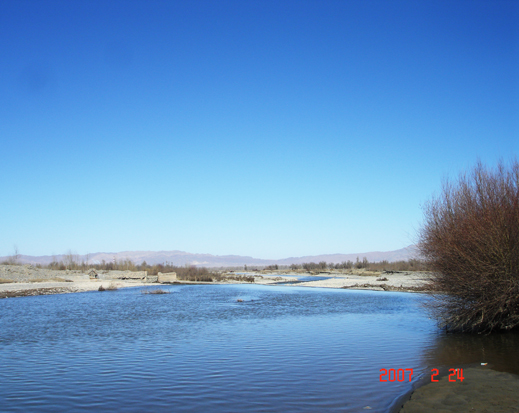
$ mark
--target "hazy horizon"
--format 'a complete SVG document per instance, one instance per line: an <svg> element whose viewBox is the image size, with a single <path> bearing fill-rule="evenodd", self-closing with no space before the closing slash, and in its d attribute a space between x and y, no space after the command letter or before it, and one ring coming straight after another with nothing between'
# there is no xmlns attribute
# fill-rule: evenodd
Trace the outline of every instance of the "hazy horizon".
<svg viewBox="0 0 519 413"><path fill-rule="evenodd" d="M176 250L170 251L145 251L91 252L87 254L76 254L73 250L63 254L37 256L22 254L16 257L10 256L4 257L0 256L0 261L6 261L17 262L21 264L41 264L45 265L55 262L72 260L78 263L83 262L88 262L92 264L99 264L103 261L110 262L115 259L119 262L129 260L138 265L144 261L150 264L169 263L175 265L182 265L189 264L218 267L223 266L264 265L277 264L282 265L299 264L307 262L319 262L323 261L337 263L360 260L366 258L371 262L390 261L388 262L407 260L411 258L416 258L417 249L413 244L404 248L393 251L371 251L335 253L294 257L284 257L280 259L274 259L265 257L234 255L217 255L206 253L189 252Z"/></svg>

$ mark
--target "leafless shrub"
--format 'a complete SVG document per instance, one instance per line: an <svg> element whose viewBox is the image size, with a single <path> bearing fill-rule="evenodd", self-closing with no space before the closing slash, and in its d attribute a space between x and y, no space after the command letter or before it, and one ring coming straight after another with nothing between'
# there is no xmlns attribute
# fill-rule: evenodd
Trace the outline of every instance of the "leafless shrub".
<svg viewBox="0 0 519 413"><path fill-rule="evenodd" d="M441 326L452 331L474 332L519 329L519 164L516 158L509 166L500 161L495 169L489 169L478 162L472 170L459 176L455 182L445 181L440 195L424 206L424 223L419 235L419 249L433 270L430 282L433 289L446 294L437 294L432 306Z"/></svg>
<svg viewBox="0 0 519 413"><path fill-rule="evenodd" d="M142 294L169 294L169 291L166 291L162 289L150 289L148 290L142 290Z"/></svg>
<svg viewBox="0 0 519 413"><path fill-rule="evenodd" d="M108 287L105 287L102 285L99 286L98 291L113 291L118 289L118 288L114 283L110 283Z"/></svg>
<svg viewBox="0 0 519 413"><path fill-rule="evenodd" d="M177 279L179 280L199 282L212 282L214 274L210 273L205 267L200 268L193 266L187 266L185 267L178 267L175 272L177 273Z"/></svg>
<svg viewBox="0 0 519 413"><path fill-rule="evenodd" d="M253 283L255 282L255 278L254 276L242 275L237 274L231 275L213 274L213 281L227 281L232 280L236 281Z"/></svg>

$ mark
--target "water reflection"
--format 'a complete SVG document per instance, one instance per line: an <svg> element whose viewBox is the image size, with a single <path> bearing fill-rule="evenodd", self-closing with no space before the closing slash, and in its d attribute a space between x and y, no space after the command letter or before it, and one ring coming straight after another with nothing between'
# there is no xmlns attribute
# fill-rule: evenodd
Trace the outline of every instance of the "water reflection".
<svg viewBox="0 0 519 413"><path fill-rule="evenodd" d="M469 334L449 334L440 332L431 346L427 348L424 354L424 359L432 366L444 366L449 368L461 365L472 364L489 363L489 366L496 370L519 375L519 333L501 333L489 335Z"/></svg>

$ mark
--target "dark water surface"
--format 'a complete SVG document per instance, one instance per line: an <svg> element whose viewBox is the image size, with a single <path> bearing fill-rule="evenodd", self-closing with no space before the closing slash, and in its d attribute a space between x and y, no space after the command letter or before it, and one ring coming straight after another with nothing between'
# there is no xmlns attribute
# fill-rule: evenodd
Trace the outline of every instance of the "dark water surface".
<svg viewBox="0 0 519 413"><path fill-rule="evenodd" d="M428 376L431 366L488 362L517 373L517 336L504 336L500 338L448 336L439 331L420 306L428 297L420 294L247 285L177 285L165 288L172 293L161 295L145 295L137 288L114 291L0 299L0 411L252 412L356 412L370 406L372 411L387 412L396 398L409 390L420 375ZM413 382L379 382L380 368L414 368Z"/></svg>

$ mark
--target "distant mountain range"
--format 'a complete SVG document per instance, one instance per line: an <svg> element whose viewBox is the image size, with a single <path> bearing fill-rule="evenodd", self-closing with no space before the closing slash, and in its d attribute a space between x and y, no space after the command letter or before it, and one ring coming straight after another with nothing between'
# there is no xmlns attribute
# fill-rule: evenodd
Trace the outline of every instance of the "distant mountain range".
<svg viewBox="0 0 519 413"><path fill-rule="evenodd" d="M412 245L407 247L393 251L381 252L371 252L351 254L330 254L287 258L275 260L254 258L249 256L227 255L196 254L180 251L127 251L115 253L94 253L86 255L75 255L74 259L79 262L83 261L93 264L98 264L103 261L108 262L115 260L119 261L128 259L139 265L144 261L149 264L167 263L178 266L191 265L210 267L237 267L245 265L251 266L282 265L299 264L307 262L318 262L322 261L338 263L349 260L355 262L357 257L361 260L365 257L372 262L386 261L391 262L415 258L419 255L416 246ZM54 261L63 261L67 260L67 255L43 256L35 256L19 255L19 262L26 264L39 264L46 265ZM0 262L6 261L8 257L0 257Z"/></svg>

